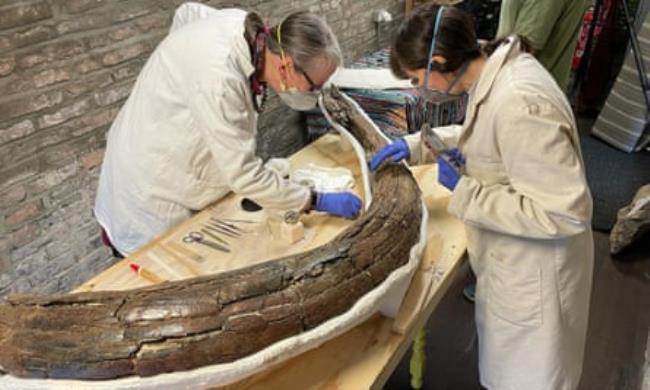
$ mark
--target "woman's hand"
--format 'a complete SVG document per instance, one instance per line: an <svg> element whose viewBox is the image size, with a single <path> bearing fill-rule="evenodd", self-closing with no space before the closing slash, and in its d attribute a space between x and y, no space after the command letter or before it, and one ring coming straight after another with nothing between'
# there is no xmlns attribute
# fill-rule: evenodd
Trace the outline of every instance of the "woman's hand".
<svg viewBox="0 0 650 390"><path fill-rule="evenodd" d="M410 157L410 151L407 143L402 137L394 142L385 146L378 151L372 158L369 165L371 170L374 171L380 166L383 161L390 157L393 162L397 162L401 161Z"/></svg>

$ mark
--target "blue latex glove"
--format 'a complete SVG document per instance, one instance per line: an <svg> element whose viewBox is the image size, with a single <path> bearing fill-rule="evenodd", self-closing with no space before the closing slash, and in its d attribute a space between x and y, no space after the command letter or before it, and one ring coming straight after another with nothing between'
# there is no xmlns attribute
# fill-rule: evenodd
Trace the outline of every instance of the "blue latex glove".
<svg viewBox="0 0 650 390"><path fill-rule="evenodd" d="M404 159L408 159L410 155L410 151L407 143L404 139L400 138L392 143L385 146L376 153L372 158L370 162L370 170L375 171L381 164L381 163L389 157L391 157L393 162L398 162Z"/></svg>
<svg viewBox="0 0 650 390"><path fill-rule="evenodd" d="M357 217L360 211L362 203L358 197L352 193L348 192L326 192L324 193L317 193L317 200L315 208L317 210L349 219L353 219Z"/></svg>
<svg viewBox="0 0 650 390"><path fill-rule="evenodd" d="M453 191L461 177L461 171L462 167L465 163L465 159L457 148L455 148L445 153L445 156L439 156L437 160L438 164L438 182L451 191Z"/></svg>

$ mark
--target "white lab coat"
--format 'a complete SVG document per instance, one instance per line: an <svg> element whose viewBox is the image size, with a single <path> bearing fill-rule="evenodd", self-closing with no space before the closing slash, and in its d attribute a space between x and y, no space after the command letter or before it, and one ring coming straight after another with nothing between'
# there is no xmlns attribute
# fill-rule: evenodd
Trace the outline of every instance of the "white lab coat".
<svg viewBox="0 0 650 390"><path fill-rule="evenodd" d="M232 9L217 10L197 4L186 4L177 10L171 32L156 48L140 73L131 93L109 130L94 211L99 222L106 231L117 250L124 254L129 254L173 226L190 217L193 211L201 209L232 191L255 200L263 206L281 210L301 210L309 200L309 188L285 180L255 155L257 115L254 109L248 80L253 71L249 49L243 35L246 11Z"/></svg>
<svg viewBox="0 0 650 390"><path fill-rule="evenodd" d="M520 52L518 40L512 37L509 43L502 46L490 56L472 89L466 119L456 140L466 160L466 172L451 195L448 211L464 221L468 237L468 251L471 265L477 277L475 314L478 334L480 380L484 387L501 390L545 390L576 389L581 375L589 309L593 268L593 242L591 228L592 201L586 181L574 117L565 96L545 69L531 55ZM412 137L409 142L414 160L421 160L427 153L417 137ZM454 139L447 127L447 140L453 145Z"/></svg>

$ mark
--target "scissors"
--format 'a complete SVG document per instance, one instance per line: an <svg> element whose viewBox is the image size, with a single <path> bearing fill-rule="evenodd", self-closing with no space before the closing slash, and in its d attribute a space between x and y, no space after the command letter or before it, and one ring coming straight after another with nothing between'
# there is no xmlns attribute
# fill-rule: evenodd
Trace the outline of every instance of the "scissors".
<svg viewBox="0 0 650 390"><path fill-rule="evenodd" d="M196 231L192 231L187 235L183 238L183 242L188 243L198 243L209 247L213 249L229 253L230 251L228 248L217 243L212 241L206 240L204 234Z"/></svg>

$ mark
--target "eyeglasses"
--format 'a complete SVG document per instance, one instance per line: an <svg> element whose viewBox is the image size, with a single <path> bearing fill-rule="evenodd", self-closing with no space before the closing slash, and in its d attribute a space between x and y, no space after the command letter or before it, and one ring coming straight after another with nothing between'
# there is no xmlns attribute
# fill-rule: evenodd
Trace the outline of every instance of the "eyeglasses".
<svg viewBox="0 0 650 390"><path fill-rule="evenodd" d="M305 78L309 84L309 92L314 92L320 90L320 87L315 84L305 71L298 67L294 65L294 68L304 75Z"/></svg>

